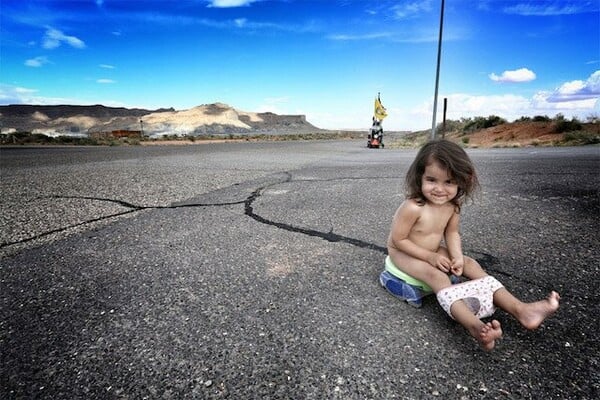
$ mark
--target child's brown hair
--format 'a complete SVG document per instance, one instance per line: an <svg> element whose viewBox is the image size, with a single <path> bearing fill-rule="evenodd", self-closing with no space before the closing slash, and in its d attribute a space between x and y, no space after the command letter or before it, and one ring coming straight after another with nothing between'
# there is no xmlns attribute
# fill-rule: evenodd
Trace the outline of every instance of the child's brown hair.
<svg viewBox="0 0 600 400"><path fill-rule="evenodd" d="M456 207L458 211L466 198L470 198L479 185L477 175L473 164L463 148L451 141L440 139L430 141L421 148L407 173L405 182L407 194L407 198L416 200L419 204L424 205L426 201L421 189L422 185L422 177L425 171L426 166L435 160L442 166L448 170L449 174L456 182L458 186L458 192L452 202Z"/></svg>

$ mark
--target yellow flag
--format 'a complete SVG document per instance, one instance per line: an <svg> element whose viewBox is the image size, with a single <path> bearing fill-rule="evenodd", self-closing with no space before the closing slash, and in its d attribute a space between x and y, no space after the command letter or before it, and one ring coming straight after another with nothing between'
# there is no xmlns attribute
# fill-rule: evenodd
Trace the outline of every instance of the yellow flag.
<svg viewBox="0 0 600 400"><path fill-rule="evenodd" d="M374 112L374 116L379 120L383 120L387 115L386 109L385 108L381 103L380 99L379 97L375 99Z"/></svg>

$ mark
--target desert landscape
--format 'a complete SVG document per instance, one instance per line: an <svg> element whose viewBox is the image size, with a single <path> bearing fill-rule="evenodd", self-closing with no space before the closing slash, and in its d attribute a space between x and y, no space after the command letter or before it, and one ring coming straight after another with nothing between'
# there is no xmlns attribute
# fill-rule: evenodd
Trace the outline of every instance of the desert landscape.
<svg viewBox="0 0 600 400"><path fill-rule="evenodd" d="M2 134L12 134L22 132L52 136L109 136L115 132L130 132L133 137L135 133L151 139L167 136L194 137L219 134L282 133L313 131L321 130L307 122L304 115L279 115L271 113L258 113L241 111L222 103L213 103L178 111L172 108L153 110L117 108L100 105L86 106L61 105L51 106L25 105L14 105L0 106L0 117L2 121Z"/></svg>
<svg viewBox="0 0 600 400"><path fill-rule="evenodd" d="M207 143L218 141L295 140L358 139L366 138L367 130L340 131L322 129L311 124L304 115L283 115L242 111L223 103L212 103L178 111L172 108L152 110L108 107L100 105L86 106L62 105L51 106L35 105L0 105L0 145L42 144L123 145L181 145ZM461 143L464 147L479 148L502 147L587 145L600 143L600 119L596 116L590 116L584 121L566 118L560 114L553 117L544 116L524 117L511 123L497 116L463 118L459 121L446 121L438 125L437 135ZM430 138L430 130L413 132L385 132L386 146L390 148L417 147Z"/></svg>

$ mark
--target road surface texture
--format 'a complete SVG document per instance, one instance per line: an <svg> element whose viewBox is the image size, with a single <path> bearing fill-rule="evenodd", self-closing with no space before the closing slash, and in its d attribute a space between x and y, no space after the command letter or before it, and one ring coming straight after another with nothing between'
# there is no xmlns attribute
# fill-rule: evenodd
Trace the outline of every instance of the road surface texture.
<svg viewBox="0 0 600 400"><path fill-rule="evenodd" d="M2 200L0 218L0 399L433 399L597 399L599 395L599 227L600 147L495 149L468 149L477 167L483 188L473 202L462 209L463 248L524 301L538 300L556 289L562 296L561 309L535 332L527 331L500 309L494 316L503 324L504 336L488 354L429 297L419 310L395 299L379 286L378 275L383 268L386 238L393 213L403 199L403 178L417 150L368 150L362 140L314 142L229 143L176 146L1 148L0 157Z"/></svg>

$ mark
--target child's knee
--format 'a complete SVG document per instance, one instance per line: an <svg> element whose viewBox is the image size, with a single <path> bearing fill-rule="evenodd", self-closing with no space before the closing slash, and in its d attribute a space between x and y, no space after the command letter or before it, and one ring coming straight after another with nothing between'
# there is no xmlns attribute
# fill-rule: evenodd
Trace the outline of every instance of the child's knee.
<svg viewBox="0 0 600 400"><path fill-rule="evenodd" d="M475 268L477 268L482 269L481 265L478 262L478 261L468 256L464 256L465 264L465 265L469 265Z"/></svg>
<svg viewBox="0 0 600 400"><path fill-rule="evenodd" d="M464 259L465 261L464 266L464 271L463 275L467 276L468 278L473 279L481 278L488 275L479 263L474 259L465 255Z"/></svg>
<svg viewBox="0 0 600 400"><path fill-rule="evenodd" d="M436 292L451 285L450 277L445 273L438 269L433 267L427 269L426 274L426 281L432 283L428 285Z"/></svg>

